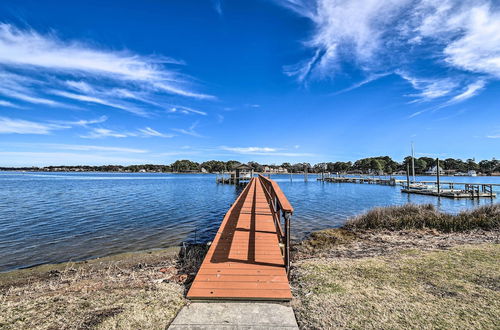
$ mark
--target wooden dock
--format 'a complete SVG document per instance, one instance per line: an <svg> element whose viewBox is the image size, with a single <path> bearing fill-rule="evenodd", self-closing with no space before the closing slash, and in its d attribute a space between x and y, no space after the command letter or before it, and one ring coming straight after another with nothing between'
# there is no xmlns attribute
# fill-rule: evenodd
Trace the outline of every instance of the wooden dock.
<svg viewBox="0 0 500 330"><path fill-rule="evenodd" d="M367 177L357 177L339 176L335 176L325 175L321 174L316 180L321 181L335 183L347 183L368 184L372 184L387 185L394 186L403 181L404 180L398 180L394 178L390 178L386 179L387 178Z"/></svg>
<svg viewBox="0 0 500 330"><path fill-rule="evenodd" d="M492 188L499 185L495 184L471 183L449 182L440 182L439 184L433 181L421 181L416 184L403 183L402 186L401 192L405 193L425 195L458 199L469 198L469 199L480 198L496 198L496 194ZM463 188L457 188L457 186L463 186ZM418 187L418 185L423 185L423 187Z"/></svg>
<svg viewBox="0 0 500 330"><path fill-rule="evenodd" d="M500 186L499 184L483 183L475 183L431 181L427 181L409 182L409 176L406 180L391 178L366 177L332 176L323 172L317 180L325 182L339 183L373 184L394 186L400 185L403 187L400 192L411 194L416 194L440 197L455 198L455 199L464 198L496 198L496 194L492 188L496 186Z"/></svg>
<svg viewBox="0 0 500 330"><path fill-rule="evenodd" d="M256 300L275 300L286 301L292 299L288 278L289 263L290 219L293 209L283 193L275 182L262 176L252 178L225 216L218 231L187 295L188 299L233 299Z"/></svg>
<svg viewBox="0 0 500 330"><path fill-rule="evenodd" d="M251 177L236 177L232 175L217 175L216 178L216 183L219 184L241 185L243 186L249 183L251 179Z"/></svg>

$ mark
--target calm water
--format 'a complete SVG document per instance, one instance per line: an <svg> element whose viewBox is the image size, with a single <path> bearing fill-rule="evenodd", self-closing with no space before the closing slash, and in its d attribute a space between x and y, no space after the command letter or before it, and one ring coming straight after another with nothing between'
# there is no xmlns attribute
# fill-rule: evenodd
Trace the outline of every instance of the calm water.
<svg viewBox="0 0 500 330"><path fill-rule="evenodd" d="M129 251L134 251L178 245L183 241L207 241L212 239L225 213L240 192L235 186L215 184L215 175L77 173L26 173L0 172L0 271L46 263L85 259ZM296 210L292 220L292 232L296 240L315 230L341 225L348 217L359 214L375 206L398 205L410 202L417 203L431 203L445 211L453 212L493 202L488 199L478 201L466 200L438 199L434 197L402 194L397 187L373 185L324 183L318 182L310 174L308 183L296 175L291 183L288 175L272 176L278 182ZM500 177L443 177L442 181L500 183Z"/></svg>

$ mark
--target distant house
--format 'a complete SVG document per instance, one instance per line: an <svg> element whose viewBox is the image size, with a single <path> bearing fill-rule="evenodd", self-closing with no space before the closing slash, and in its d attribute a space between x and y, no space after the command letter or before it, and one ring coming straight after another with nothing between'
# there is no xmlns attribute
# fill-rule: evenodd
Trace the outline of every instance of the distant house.
<svg viewBox="0 0 500 330"><path fill-rule="evenodd" d="M201 169L201 173L208 173L208 172L203 166Z"/></svg>
<svg viewBox="0 0 500 330"><path fill-rule="evenodd" d="M429 175L437 175L438 170L437 166L433 166L433 167L426 171L425 173ZM440 167L439 168L439 173L440 175L444 175L445 171Z"/></svg>
<svg viewBox="0 0 500 330"><path fill-rule="evenodd" d="M242 164L240 165L235 167L235 176L236 178L251 177L249 178L253 177L253 167L250 166L246 164Z"/></svg>
<svg viewBox="0 0 500 330"><path fill-rule="evenodd" d="M140 169L139 171L140 173L144 173L147 171L144 169Z"/></svg>
<svg viewBox="0 0 500 330"><path fill-rule="evenodd" d="M469 176L477 176L477 174L475 170L469 170L467 174Z"/></svg>
<svg viewBox="0 0 500 330"><path fill-rule="evenodd" d="M285 173L288 173L288 170L286 168L280 167L277 169L277 173L283 173L281 174Z"/></svg>

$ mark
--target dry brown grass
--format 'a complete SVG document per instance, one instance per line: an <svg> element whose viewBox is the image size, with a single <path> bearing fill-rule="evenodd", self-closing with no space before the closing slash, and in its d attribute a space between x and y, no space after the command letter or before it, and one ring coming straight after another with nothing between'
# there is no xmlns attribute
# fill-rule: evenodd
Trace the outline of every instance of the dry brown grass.
<svg viewBox="0 0 500 330"><path fill-rule="evenodd" d="M444 213L439 211L431 204L423 205L408 204L401 206L396 206L379 208L375 208L364 214L351 219L345 224L344 228L353 230L380 229L396 230L417 229L434 229L445 232L467 231L476 229L489 230L496 230L500 229L500 204L498 203L475 208L477 209L464 211L456 215Z"/></svg>
<svg viewBox="0 0 500 330"><path fill-rule="evenodd" d="M295 262L292 282L294 297L293 305L300 327L304 329L331 329L335 328L356 329L498 329L500 325L500 245L495 244L457 246L443 251L401 250L390 255L365 258L333 258L309 259Z"/></svg>
<svg viewBox="0 0 500 330"><path fill-rule="evenodd" d="M179 265L178 249L168 249L139 253L132 253L83 262L41 266L29 269L0 274L0 328L14 329L165 329L179 310L186 302L184 298L184 285L189 277Z"/></svg>
<svg viewBox="0 0 500 330"><path fill-rule="evenodd" d="M500 204L487 206L455 215L444 214L435 210L432 205L417 206L412 204L399 207L377 208L351 220L343 228L323 230L312 234L305 240L294 246L291 283L294 296L293 305L300 327L304 329L403 329L407 328L430 329L500 329Z"/></svg>

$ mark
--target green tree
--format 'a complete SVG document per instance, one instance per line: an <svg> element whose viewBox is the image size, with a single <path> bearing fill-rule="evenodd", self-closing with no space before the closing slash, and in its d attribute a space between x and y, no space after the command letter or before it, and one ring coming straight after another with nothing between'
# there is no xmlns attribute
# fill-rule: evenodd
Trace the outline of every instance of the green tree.
<svg viewBox="0 0 500 330"><path fill-rule="evenodd" d="M248 161L248 165L252 167L253 168L255 172L264 172L264 166L260 164L259 163L254 161L250 161L249 163Z"/></svg>
<svg viewBox="0 0 500 330"><path fill-rule="evenodd" d="M225 165L226 165L226 170L228 171L232 171L238 166L242 164L238 161L234 160L230 160L228 161L227 161Z"/></svg>
<svg viewBox="0 0 500 330"><path fill-rule="evenodd" d="M466 160L468 170L473 170L478 171L480 169L478 164L475 161L475 159L467 159L467 162Z"/></svg>
<svg viewBox="0 0 500 330"><path fill-rule="evenodd" d="M374 158L371 159L370 169L378 173L379 172L381 172L383 168L383 162L381 160Z"/></svg>
<svg viewBox="0 0 500 330"><path fill-rule="evenodd" d="M415 160L415 171L418 173L423 173L427 170L428 166L427 162L422 158L419 158Z"/></svg>
<svg viewBox="0 0 500 330"><path fill-rule="evenodd" d="M209 160L211 161L208 161L201 163L200 167L203 168L204 168L209 172L211 173L216 172L220 172L224 171L226 167L226 163L222 161L213 160Z"/></svg>
<svg viewBox="0 0 500 330"><path fill-rule="evenodd" d="M183 172L200 170L200 167L198 163L188 160L178 160L171 164L171 166L172 170L178 172Z"/></svg>

